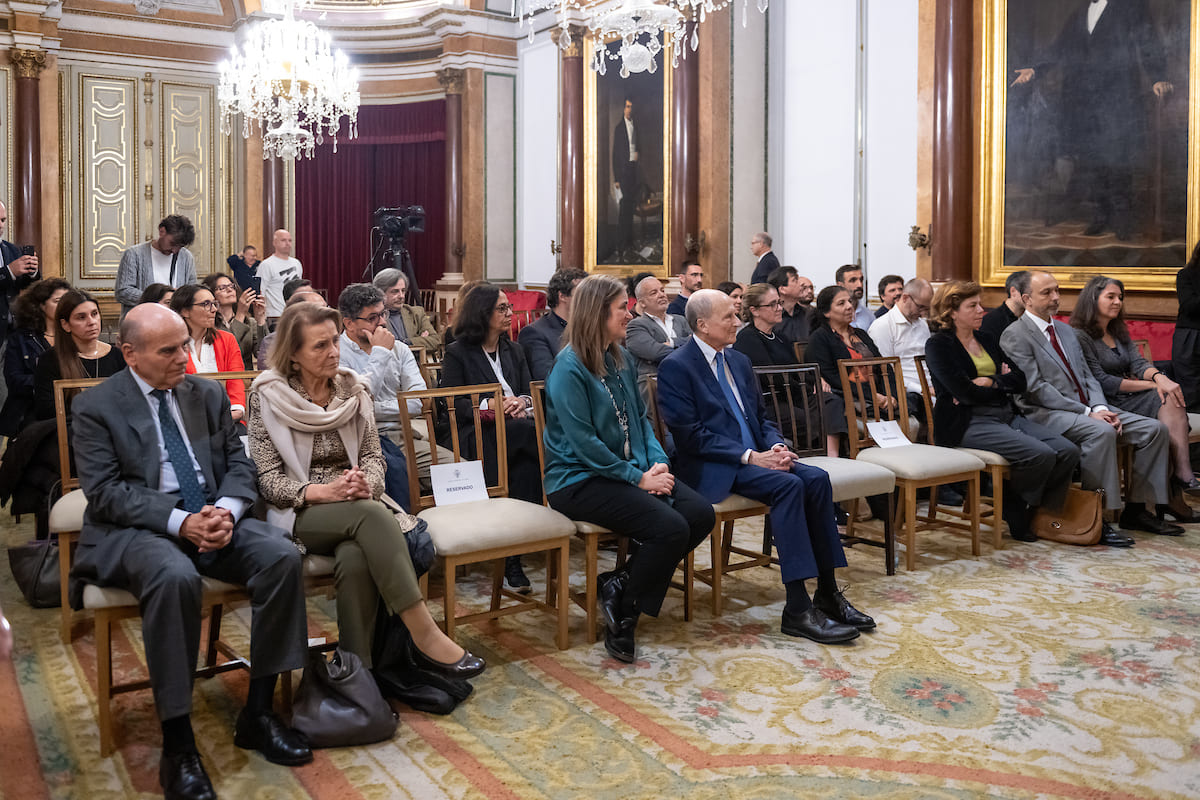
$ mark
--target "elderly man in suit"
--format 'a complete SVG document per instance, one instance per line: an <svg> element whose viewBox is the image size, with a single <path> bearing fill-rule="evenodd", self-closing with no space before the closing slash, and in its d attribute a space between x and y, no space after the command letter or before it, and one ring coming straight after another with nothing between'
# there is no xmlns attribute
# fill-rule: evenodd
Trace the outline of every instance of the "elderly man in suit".
<svg viewBox="0 0 1200 800"><path fill-rule="evenodd" d="M629 322L626 331L626 347L637 360L639 385L644 388L648 377L655 374L661 361L672 352L683 345L692 335L684 317L667 313L668 301L664 287L656 277L646 277L636 285L635 294L643 313Z"/></svg>
<svg viewBox="0 0 1200 800"><path fill-rule="evenodd" d="M837 529L829 477L823 470L798 463L775 425L766 417L760 390L748 357L731 348L738 330L732 299L717 290L700 290L688 301L687 320L695 333L686 345L663 360L658 373L659 405L662 417L673 433L677 451L676 467L679 478L714 504L735 493L770 505L773 531L788 599L782 615L782 632L824 643L844 643L875 627L874 619L852 607L836 585L835 568L847 566ZM816 593L810 600L804 580L817 577Z"/></svg>
<svg viewBox="0 0 1200 800"><path fill-rule="evenodd" d="M772 237L766 232L758 232L752 239L750 245L751 252L757 259L755 268L752 274L751 283L764 283L772 272L781 266L772 249L773 243Z"/></svg>
<svg viewBox="0 0 1200 800"><path fill-rule="evenodd" d="M1026 312L1003 332L1000 345L1026 376L1028 388L1018 402L1029 418L1081 447L1082 486L1086 489L1104 489L1106 508L1121 511L1120 526L1125 529L1172 535L1182 534L1183 528L1159 520L1146 510L1146 505L1168 503L1168 431L1160 421L1106 406L1105 395L1089 369L1073 328L1054 319L1060 303L1059 286L1052 273L1035 270L1018 283ZM1129 444L1135 447L1129 502L1122 502L1117 453L1118 444ZM1101 542L1116 547L1132 547L1133 540L1104 526Z"/></svg>
<svg viewBox="0 0 1200 800"><path fill-rule="evenodd" d="M193 673L198 657L203 575L248 587L252 602L250 683L246 705L237 718L234 741L239 747L257 750L274 763L297 766L313 760L305 739L274 714L271 705L278 674L305 665L307 632L300 554L282 531L244 515L256 500L256 472L233 425L225 390L216 382L185 375L190 337L184 321L163 305L145 304L133 308L121 324L122 348L128 367L73 401L74 447L82 489L88 501L73 576L73 604L78 607L84 581L127 589L139 599L149 677L164 736L159 778L167 798L215 798L197 750L190 721Z"/></svg>
<svg viewBox="0 0 1200 800"><path fill-rule="evenodd" d="M166 284L176 288L184 285L198 283L194 258L188 248L195 240L195 229L189 218L181 215L169 215L159 222L158 238L129 248L123 254L119 264L115 284L115 295L122 308L122 317L139 302L142 292L150 285L156 283Z"/></svg>
<svg viewBox="0 0 1200 800"><path fill-rule="evenodd" d="M532 380L546 380L562 345L562 338L571 315L571 300L574 288L588 275L584 270L568 268L556 271L551 277L547 287L547 304L550 310L537 320L521 329L517 339L525 354Z"/></svg>

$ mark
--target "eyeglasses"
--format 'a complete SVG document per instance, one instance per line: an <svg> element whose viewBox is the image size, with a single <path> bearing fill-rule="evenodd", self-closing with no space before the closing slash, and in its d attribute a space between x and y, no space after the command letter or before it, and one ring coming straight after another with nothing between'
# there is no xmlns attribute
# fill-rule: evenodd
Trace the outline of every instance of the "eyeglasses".
<svg viewBox="0 0 1200 800"><path fill-rule="evenodd" d="M375 325L384 320L385 314L381 313L375 313L365 317L355 317L356 320L364 322Z"/></svg>
<svg viewBox="0 0 1200 800"><path fill-rule="evenodd" d="M494 311L503 314L507 314L513 311L514 306L510 303L498 304L500 305L495 306Z"/></svg>
<svg viewBox="0 0 1200 800"><path fill-rule="evenodd" d="M194 307L198 306L203 308L207 310L212 310L218 308L218 304L212 300L203 301L195 302L191 305Z"/></svg>
<svg viewBox="0 0 1200 800"><path fill-rule="evenodd" d="M233 291L235 288L233 284L227 283L226 284L218 285L216 288L217 291Z"/></svg>
<svg viewBox="0 0 1200 800"><path fill-rule="evenodd" d="M753 307L759 308L781 308L783 304L781 300L777 300L770 303L757 304L757 305Z"/></svg>

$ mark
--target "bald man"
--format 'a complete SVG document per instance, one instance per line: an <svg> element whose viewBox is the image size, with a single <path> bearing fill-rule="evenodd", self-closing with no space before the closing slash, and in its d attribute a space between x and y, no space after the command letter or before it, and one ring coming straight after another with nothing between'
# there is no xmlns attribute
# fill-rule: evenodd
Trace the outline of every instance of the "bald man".
<svg viewBox="0 0 1200 800"><path fill-rule="evenodd" d="M284 284L291 280L304 277L301 261L292 256L293 240L291 233L283 228L273 232L273 254L260 263L257 274L261 281L261 292L265 299L267 317L270 323L281 315L285 305L283 290Z"/></svg>
<svg viewBox="0 0 1200 800"><path fill-rule="evenodd" d="M81 486L88 500L72 578L72 605L79 608L84 582L126 589L139 599L148 672L164 739L159 776L166 797L215 798L197 750L191 724L193 669L197 664L202 606L201 575L247 587L251 597L250 680L247 702L236 721L235 745L260 752L270 762L296 766L313 760L307 742L271 710L278 673L301 668L306 660L307 630L300 555L285 532L247 515L257 498L255 469L234 426L226 393L219 383L185 374L191 335L181 317L157 303L133 307L122 322L120 336L128 368L78 396L73 405L73 439Z"/></svg>

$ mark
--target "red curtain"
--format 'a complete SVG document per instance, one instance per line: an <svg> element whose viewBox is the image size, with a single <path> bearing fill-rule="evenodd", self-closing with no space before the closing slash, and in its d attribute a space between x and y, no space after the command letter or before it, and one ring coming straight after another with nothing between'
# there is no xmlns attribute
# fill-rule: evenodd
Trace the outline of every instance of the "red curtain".
<svg viewBox="0 0 1200 800"><path fill-rule="evenodd" d="M376 269L392 265L383 258L389 243L378 234L372 235L376 208L423 205L426 213L425 232L408 234L406 244L421 288L431 288L445 271L446 232L445 217L445 100L418 103L359 107L357 139L339 139L336 155L328 142L317 149L314 159L297 161L295 253L303 262L305 275L317 288L326 289L332 303L347 284L369 278L371 260L374 255Z"/></svg>

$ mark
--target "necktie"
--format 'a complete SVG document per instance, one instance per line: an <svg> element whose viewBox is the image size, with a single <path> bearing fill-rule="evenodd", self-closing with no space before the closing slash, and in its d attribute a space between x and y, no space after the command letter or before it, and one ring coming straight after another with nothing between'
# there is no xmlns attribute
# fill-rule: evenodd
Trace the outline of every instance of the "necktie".
<svg viewBox="0 0 1200 800"><path fill-rule="evenodd" d="M741 440L744 447L752 450L756 450L756 443L745 416L738 402L733 389L726 374L724 354L718 351L715 357L717 369L717 378L731 411L737 420L741 433Z"/></svg>
<svg viewBox="0 0 1200 800"><path fill-rule="evenodd" d="M1087 406L1089 405L1087 397L1060 344L1052 321L1048 329L1051 344L1054 349L1062 361L1064 366L1076 389L1080 402Z"/></svg>
<svg viewBox="0 0 1200 800"><path fill-rule="evenodd" d="M163 442L174 470L182 502L182 508L190 513L199 512L205 504L205 498L200 486L184 439L168 408L166 390L155 389L150 393L158 399L158 417L162 433Z"/></svg>

